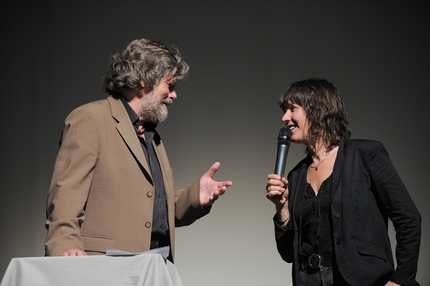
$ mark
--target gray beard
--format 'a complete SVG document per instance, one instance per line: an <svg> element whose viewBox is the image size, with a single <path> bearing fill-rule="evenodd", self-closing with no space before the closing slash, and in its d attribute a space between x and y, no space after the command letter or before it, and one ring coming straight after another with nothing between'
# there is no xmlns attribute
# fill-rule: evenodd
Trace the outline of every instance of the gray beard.
<svg viewBox="0 0 430 286"><path fill-rule="evenodd" d="M163 103L159 103L161 102L156 103L151 100L144 100L142 104L142 115L143 121L147 122L158 123L163 122L168 116L168 110L166 106L165 107Z"/></svg>

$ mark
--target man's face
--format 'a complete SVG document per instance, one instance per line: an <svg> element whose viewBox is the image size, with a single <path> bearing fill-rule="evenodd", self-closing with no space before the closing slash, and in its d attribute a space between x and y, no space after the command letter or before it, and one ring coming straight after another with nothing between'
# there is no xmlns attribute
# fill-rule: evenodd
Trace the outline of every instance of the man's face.
<svg viewBox="0 0 430 286"><path fill-rule="evenodd" d="M175 89L176 80L173 76L169 75L165 75L157 84L153 86L152 90L147 93L145 93L142 102L142 106L141 117L143 121L157 123L162 122L166 119L168 115L168 111L167 106L171 104L173 100L177 98L177 95Z"/></svg>

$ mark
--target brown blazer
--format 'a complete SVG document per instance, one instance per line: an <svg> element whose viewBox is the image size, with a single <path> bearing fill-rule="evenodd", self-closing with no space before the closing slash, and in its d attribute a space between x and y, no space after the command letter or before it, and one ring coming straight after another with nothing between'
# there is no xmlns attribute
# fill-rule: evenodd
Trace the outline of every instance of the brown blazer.
<svg viewBox="0 0 430 286"><path fill-rule="evenodd" d="M121 101L110 96L106 99L88 103L73 110L66 118L47 200L47 215L46 226L48 231L45 243L46 255L55 256L73 248L83 250L90 254L104 254L108 246L130 252L142 252L150 249L151 230L154 199L154 188L150 172L145 157L133 126ZM209 212L200 205L198 180L181 190L175 192L172 171L163 144L158 134L155 134L153 145L161 166L166 191L170 230L171 250L173 256L175 236L174 227L188 225Z"/></svg>

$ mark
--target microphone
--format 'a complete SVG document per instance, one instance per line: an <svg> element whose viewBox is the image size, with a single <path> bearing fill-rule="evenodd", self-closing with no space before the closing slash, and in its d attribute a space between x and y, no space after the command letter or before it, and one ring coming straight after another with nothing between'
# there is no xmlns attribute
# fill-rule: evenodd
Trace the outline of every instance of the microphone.
<svg viewBox="0 0 430 286"><path fill-rule="evenodd" d="M274 171L278 176L282 177L284 174L288 152L291 141L291 131L290 129L286 127L282 127L279 131L277 145L278 143L277 155L275 167L275 171Z"/></svg>

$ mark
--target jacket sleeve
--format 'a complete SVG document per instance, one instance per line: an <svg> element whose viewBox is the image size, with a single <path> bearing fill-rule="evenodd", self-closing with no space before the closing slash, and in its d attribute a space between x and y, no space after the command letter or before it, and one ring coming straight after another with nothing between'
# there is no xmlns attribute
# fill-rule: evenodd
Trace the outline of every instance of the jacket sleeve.
<svg viewBox="0 0 430 286"><path fill-rule="evenodd" d="M293 246L294 230L292 227L292 219L290 219L286 226L282 226L278 221L276 213L273 218L275 231L275 239L278 252L283 260L289 263L292 263L294 259Z"/></svg>
<svg viewBox="0 0 430 286"><path fill-rule="evenodd" d="M288 223L284 227L280 223L279 224L276 213L273 219L275 231L275 239L277 247L278 252L283 260L289 263L293 263L295 254L293 250L297 250L298 241L297 235L298 231L297 231L295 222L294 213L294 207L296 199L300 185L300 178L302 178L304 170L303 166L307 159L305 158L298 163L288 174L288 188L289 190L288 205L290 216Z"/></svg>
<svg viewBox="0 0 430 286"><path fill-rule="evenodd" d="M97 159L97 131L95 125L89 112L85 112L85 108L78 108L71 112L66 119L55 164L50 187L48 194L46 208L46 220L47 236L45 242L45 256L51 256L58 255L70 249L77 249L84 250L80 232L80 227L85 218L85 207Z"/></svg>
<svg viewBox="0 0 430 286"><path fill-rule="evenodd" d="M391 281L401 285L419 285L415 280L419 253L421 230L421 216L401 179L392 163L384 146L378 142L376 147L369 152L369 165L372 181L374 193L379 202L380 207L382 212L388 216L393 223L396 233L396 238L397 242L396 249L397 269L392 273Z"/></svg>
<svg viewBox="0 0 430 286"><path fill-rule="evenodd" d="M177 227L186 226L192 224L193 222L209 213L212 206L206 207L201 206L200 201L200 180L197 180L185 188L181 190L175 191L175 226Z"/></svg>

